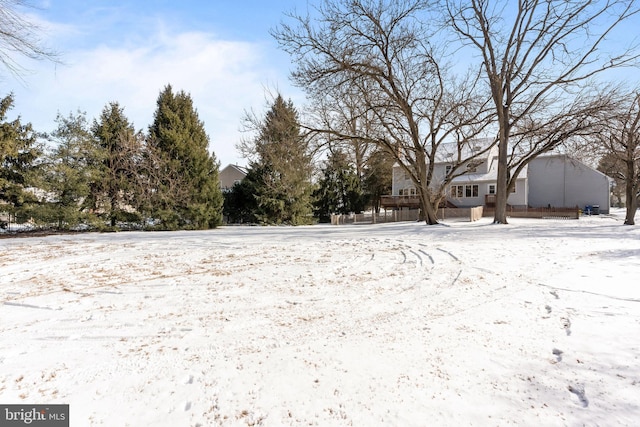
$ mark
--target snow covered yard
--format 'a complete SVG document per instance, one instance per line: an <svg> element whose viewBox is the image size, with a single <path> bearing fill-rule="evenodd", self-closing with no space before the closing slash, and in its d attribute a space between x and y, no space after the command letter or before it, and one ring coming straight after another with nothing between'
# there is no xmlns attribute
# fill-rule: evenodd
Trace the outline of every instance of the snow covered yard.
<svg viewBox="0 0 640 427"><path fill-rule="evenodd" d="M0 240L0 403L70 403L71 426L317 426L602 425L638 425L640 411L640 227L626 227L614 216L593 216L576 221L512 219L510 226L494 226L486 219L476 223L454 222L432 227L411 223L381 225L290 227L229 227L203 232L89 234Z"/></svg>

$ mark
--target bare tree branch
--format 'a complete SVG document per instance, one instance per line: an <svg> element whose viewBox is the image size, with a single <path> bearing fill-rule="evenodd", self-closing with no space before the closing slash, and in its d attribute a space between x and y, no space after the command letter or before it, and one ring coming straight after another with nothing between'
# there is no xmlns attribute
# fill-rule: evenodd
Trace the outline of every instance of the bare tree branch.
<svg viewBox="0 0 640 427"><path fill-rule="evenodd" d="M508 195L520 171L536 156L552 149L570 137L584 133L595 122L587 116L597 113L596 108L607 108L607 103L589 96L597 97L603 94L589 89L594 77L603 75L606 71L637 64L640 54L636 46L608 52L604 45L621 24L638 15L640 9L636 0L472 0L447 0L445 8L450 24L462 43L478 53L482 59L482 68L489 87L498 125L499 143L498 175L495 223L506 223L506 209ZM530 147L525 149L525 139Z"/></svg>
<svg viewBox="0 0 640 427"><path fill-rule="evenodd" d="M18 57L24 57L34 60L40 60L44 59L54 61L58 61L58 54L46 47L40 38L42 30L39 26L25 18L18 9L32 7L28 1L22 0L0 0L0 63L11 73L16 76L23 74L26 70L19 62Z"/></svg>
<svg viewBox="0 0 640 427"><path fill-rule="evenodd" d="M485 88L478 84L478 73L456 78L451 72L452 64L444 62L446 51L430 41L434 38L437 23L431 1L422 0L380 1L354 0L326 0L317 10L317 18L292 14L288 16L296 25L283 24L272 33L284 50L290 53L297 66L292 76L295 83L306 91L314 101L314 112L306 128L320 141L317 145L329 145L336 142L350 141L375 146L394 156L395 160L410 177L421 201L427 224L437 224L436 209L445 192L445 187L455 175L455 171L445 175L435 173L440 147L446 143L458 144L457 153L468 153L462 147L483 134L491 122L486 96L480 94ZM459 165L472 159L459 157Z"/></svg>

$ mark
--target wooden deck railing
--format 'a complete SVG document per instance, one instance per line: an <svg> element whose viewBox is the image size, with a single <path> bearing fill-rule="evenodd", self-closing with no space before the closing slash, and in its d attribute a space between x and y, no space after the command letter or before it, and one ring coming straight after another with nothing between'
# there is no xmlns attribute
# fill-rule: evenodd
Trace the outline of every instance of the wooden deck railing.
<svg viewBox="0 0 640 427"><path fill-rule="evenodd" d="M420 201L419 197L415 195L407 196L399 196L385 195L381 197L380 205L384 208L398 208L402 207L415 208L420 208Z"/></svg>

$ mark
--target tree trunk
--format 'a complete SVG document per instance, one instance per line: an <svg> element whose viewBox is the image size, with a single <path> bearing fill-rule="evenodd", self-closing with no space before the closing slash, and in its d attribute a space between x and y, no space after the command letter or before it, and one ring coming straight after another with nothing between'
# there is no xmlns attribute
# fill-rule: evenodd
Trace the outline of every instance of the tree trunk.
<svg viewBox="0 0 640 427"><path fill-rule="evenodd" d="M636 178L635 165L633 159L631 161L627 161L626 198L626 215L624 223L626 225L635 225L635 220L634 218L636 214L638 206L638 200L637 196L638 184Z"/></svg>
<svg viewBox="0 0 640 427"><path fill-rule="evenodd" d="M427 225L434 225L439 224L437 217L437 213L435 208L433 206L430 201L426 200L427 201L423 200L423 210L425 218L424 219Z"/></svg>
<svg viewBox="0 0 640 427"><path fill-rule="evenodd" d="M626 217L624 223L626 225L635 225L635 220L634 218L637 211L638 206L638 202L634 194L634 196L627 204Z"/></svg>
<svg viewBox="0 0 640 427"><path fill-rule="evenodd" d="M111 203L109 215L110 221L110 225L111 227L115 227L117 223L116 212L117 197L113 191L111 191L110 200L110 205Z"/></svg>
<svg viewBox="0 0 640 427"><path fill-rule="evenodd" d="M420 188L419 191L419 195L422 209L421 209L419 221L425 221L427 225L435 225L439 223L437 217L437 212L432 203L428 189Z"/></svg>
<svg viewBox="0 0 640 427"><path fill-rule="evenodd" d="M501 135L498 147L498 163L496 189L496 198L494 218L494 224L507 224L506 213L507 202L509 193L507 188L508 184L508 138L507 134L508 130L503 128L501 131L504 135Z"/></svg>

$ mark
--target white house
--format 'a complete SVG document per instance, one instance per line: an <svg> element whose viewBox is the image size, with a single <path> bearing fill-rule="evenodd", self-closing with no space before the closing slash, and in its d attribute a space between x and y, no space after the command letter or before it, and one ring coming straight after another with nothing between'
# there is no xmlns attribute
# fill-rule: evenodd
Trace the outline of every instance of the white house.
<svg viewBox="0 0 640 427"><path fill-rule="evenodd" d="M517 179L514 191L509 195L507 203L511 206L521 208L527 207L532 208L542 207L565 208L592 206L598 205L601 213L609 213L611 178L577 160L561 154L539 156L533 160L522 171ZM452 180L447 189L446 198L448 206L465 207L483 206L490 207L494 206L497 180L497 147L493 147L473 160L458 167L457 171L465 172ZM383 198L383 204L387 207L418 207L415 187L409 177L397 163L393 169L392 196ZM434 180L442 180L448 171L453 167L455 155L452 147L444 146L442 152L435 165L434 172ZM470 148L481 151L482 145ZM463 153L462 158L468 158L470 153Z"/></svg>
<svg viewBox="0 0 640 427"><path fill-rule="evenodd" d="M565 155L544 155L535 159L529 164L528 181L529 205L533 207L542 207L546 206L567 207L578 206L582 208L586 206L599 206L600 213L609 213L612 179L599 171Z"/></svg>

